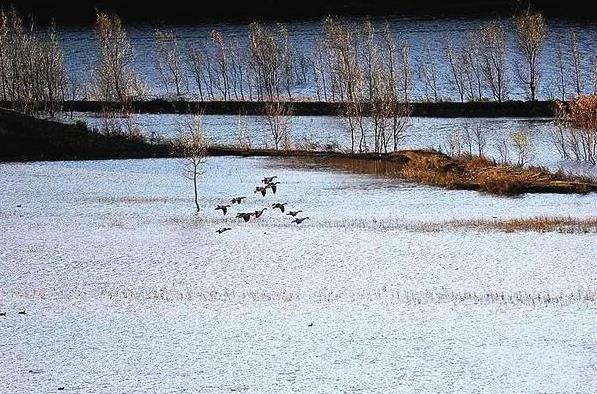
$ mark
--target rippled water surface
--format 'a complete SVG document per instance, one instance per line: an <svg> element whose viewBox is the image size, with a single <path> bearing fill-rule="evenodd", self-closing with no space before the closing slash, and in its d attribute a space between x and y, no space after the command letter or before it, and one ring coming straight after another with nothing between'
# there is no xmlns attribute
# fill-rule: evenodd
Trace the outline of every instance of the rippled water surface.
<svg viewBox="0 0 597 394"><path fill-rule="evenodd" d="M449 82L450 74L449 63L445 60L444 41L447 37L457 46L463 43L469 35L476 32L487 20L473 19L451 19L391 17L372 19L379 32L387 21L397 42L408 42L410 49L410 60L413 77L413 98L425 99L423 80L418 70L419 64L428 63L426 51L429 46L429 57L433 59L437 68L439 95L442 99L458 100L458 94ZM576 31L583 75L582 90L586 93L595 91L594 74L595 60L595 44L597 40L597 25L591 21L582 22L563 19L548 19L545 42L539 61L541 72L539 97L544 98L560 97L559 84L559 70L556 60L556 45L561 45L564 55L564 61L568 70L572 61L569 51L571 31ZM135 65L151 95L162 95L167 94L155 66L153 31L158 28L174 31L179 39L181 49L191 45L209 48L209 33L214 29L219 30L227 44L235 40L242 44L246 43L248 29L246 24L220 24L187 26L158 26L142 24L128 26L128 31L136 54ZM80 83L87 79L97 56L97 46L93 31L88 28L70 28L62 27L60 31L61 44L64 49L67 67ZM319 20L298 22L288 22L287 27L290 41L299 54L308 58L312 56L314 42L324 34ZM506 28L507 52L507 64L506 74L509 98L526 99L525 94L521 86L516 66L517 41L511 19L497 20ZM308 80L293 87L294 96L316 98L316 85L309 70ZM575 90L571 76L566 78L566 91L569 95ZM197 95L197 88L190 82L190 92Z"/></svg>
<svg viewBox="0 0 597 394"><path fill-rule="evenodd" d="M0 164L0 311L8 314L0 319L0 392L52 392L58 388L81 393L145 392L263 392L272 391L335 392L446 391L469 392L593 392L597 389L596 306L596 234L512 233L469 230L415 231L408 224L456 219L523 217L545 215L589 217L597 213L597 195L528 195L517 198L502 198L465 191L446 191L377 176L326 170L294 160L219 157L207 159L200 185L201 214L194 214L191 183L182 176L181 162L176 159ZM263 176L277 175L281 183L277 195L257 196L251 191ZM282 201L310 218L299 226L270 205ZM214 206L240 194L248 198L224 217ZM239 211L249 212L269 206L261 218L244 223L233 217ZM215 231L225 226L233 229L219 236Z"/></svg>

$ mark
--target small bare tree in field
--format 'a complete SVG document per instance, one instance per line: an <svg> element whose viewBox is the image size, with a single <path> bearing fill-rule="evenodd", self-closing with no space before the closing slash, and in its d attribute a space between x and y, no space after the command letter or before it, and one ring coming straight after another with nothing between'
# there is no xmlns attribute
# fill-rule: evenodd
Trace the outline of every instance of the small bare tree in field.
<svg viewBox="0 0 597 394"><path fill-rule="evenodd" d="M507 92L506 89L506 63L505 59L506 51L506 41L504 28L500 25L495 23L489 23L482 27L480 32L481 46L481 69L495 101L501 102L506 99Z"/></svg>
<svg viewBox="0 0 597 394"><path fill-rule="evenodd" d="M359 122L362 122L363 112L363 108L362 103L356 101L346 103L345 108L339 114L346 122L349 131L351 144L351 153L355 153L356 136L359 129Z"/></svg>
<svg viewBox="0 0 597 394"><path fill-rule="evenodd" d="M155 64L157 70L161 77L167 92L169 92L172 85L177 96L182 96L186 81L183 60L179 48L177 38L174 32L164 32L157 29L154 33L154 40L156 49Z"/></svg>
<svg viewBox="0 0 597 394"><path fill-rule="evenodd" d="M446 154L453 158L462 156L463 145L462 136L459 132L451 132L446 138L445 146Z"/></svg>
<svg viewBox="0 0 597 394"><path fill-rule="evenodd" d="M272 141L276 150L282 148L286 150L290 148L289 123L289 119L293 110L290 105L279 101L270 101L265 103L264 115L271 135Z"/></svg>
<svg viewBox="0 0 597 394"><path fill-rule="evenodd" d="M540 73L538 69L540 52L544 42L546 30L546 25L544 17L541 13L534 13L527 11L515 17L514 19L518 40L518 46L520 53L524 59L524 66L520 66L519 74L527 88L529 97L532 101L536 100Z"/></svg>
<svg viewBox="0 0 597 394"><path fill-rule="evenodd" d="M128 102L131 96L143 94L143 87L133 66L134 58L134 51L126 32L119 17L115 15L101 12L96 15L96 32L99 48L99 61L93 73L90 93L92 97L106 101L118 101L124 104Z"/></svg>
<svg viewBox="0 0 597 394"><path fill-rule="evenodd" d="M194 202L197 212L200 212L200 208L198 196L198 177L202 174L201 169L207 155L207 145L202 127L202 119L199 114L194 118L193 122L182 127L180 135L176 142L179 151L184 161L183 175L188 179L193 181Z"/></svg>

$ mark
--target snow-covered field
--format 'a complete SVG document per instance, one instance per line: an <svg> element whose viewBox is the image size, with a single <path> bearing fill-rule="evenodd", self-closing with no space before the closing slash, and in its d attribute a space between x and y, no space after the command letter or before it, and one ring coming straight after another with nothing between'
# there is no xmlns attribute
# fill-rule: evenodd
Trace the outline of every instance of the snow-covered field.
<svg viewBox="0 0 597 394"><path fill-rule="evenodd" d="M540 195L506 198L420 186L396 180L292 165L282 159L208 158L201 181L202 214L193 213L191 182L182 177L181 163L174 159L16 164L0 164L0 313L0 371L0 392L51 392L62 386L71 392L359 392L596 392L597 386L597 234L510 233L463 229L422 232L404 225L455 219L534 217L545 215L584 218L597 215L597 195ZM281 182L278 193L264 198L252 193L261 178L276 174ZM287 202L289 208L311 218L300 225L290 223L290 217L270 209L273 202ZM225 217L214 206L240 194L249 198ZM269 206L261 218L245 223L233 217L240 211L249 212ZM220 236L215 231L221 227L233 227Z"/></svg>

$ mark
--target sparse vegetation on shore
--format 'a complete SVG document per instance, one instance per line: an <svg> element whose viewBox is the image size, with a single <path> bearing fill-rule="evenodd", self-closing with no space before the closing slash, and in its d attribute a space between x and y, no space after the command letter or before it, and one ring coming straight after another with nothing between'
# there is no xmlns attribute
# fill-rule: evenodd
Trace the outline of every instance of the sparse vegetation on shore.
<svg viewBox="0 0 597 394"><path fill-rule="evenodd" d="M219 146L205 146L206 155L294 157L317 160L320 165L364 173L372 173L399 177L415 182L452 189L472 190L500 195L515 195L525 193L585 193L597 191L597 184L595 180L558 173L552 173L546 169L537 167L524 167L507 163L498 163L485 157L466 154L452 157L434 150L403 150L387 154L373 153L346 153L335 150L329 151L261 149L252 149L245 147ZM189 157L175 141L149 141L135 133L103 133L97 130L89 130L84 123L71 125L35 118L10 111L0 109L0 160L9 161L95 159L160 157Z"/></svg>

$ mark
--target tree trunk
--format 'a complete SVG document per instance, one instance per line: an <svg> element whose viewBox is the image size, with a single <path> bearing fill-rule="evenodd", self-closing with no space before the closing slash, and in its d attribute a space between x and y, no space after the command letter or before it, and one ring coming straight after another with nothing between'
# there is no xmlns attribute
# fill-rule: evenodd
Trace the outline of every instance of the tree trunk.
<svg viewBox="0 0 597 394"><path fill-rule="evenodd" d="M194 200L197 211L198 212L200 212L200 207L198 201L197 179L197 167L195 167L193 171L193 176L194 196Z"/></svg>

